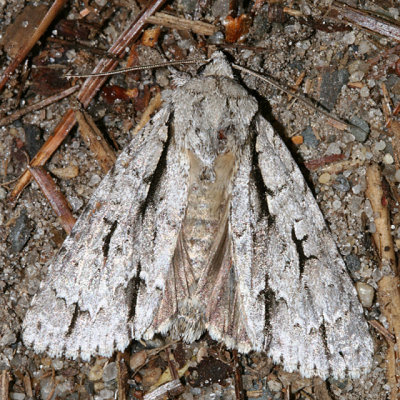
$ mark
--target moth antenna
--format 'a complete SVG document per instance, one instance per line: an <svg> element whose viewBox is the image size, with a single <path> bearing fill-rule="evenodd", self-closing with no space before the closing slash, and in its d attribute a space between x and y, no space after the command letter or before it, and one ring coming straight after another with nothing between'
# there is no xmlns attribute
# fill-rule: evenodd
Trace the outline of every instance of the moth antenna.
<svg viewBox="0 0 400 400"><path fill-rule="evenodd" d="M314 102L307 98L298 94L297 94L278 83L274 80L249 69L236 64L232 64L232 68L244 72L261 80L265 82L283 92L293 97L311 109L320 113L344 126L348 129L352 127L355 128L362 129L340 118L325 110L320 106L314 103Z"/></svg>
<svg viewBox="0 0 400 400"><path fill-rule="evenodd" d="M81 74L69 74L63 75L67 78L78 78L99 77L109 76L140 70L153 69L157 68L168 67L178 65L186 65L191 64L204 63L209 60L193 59L187 59L189 60L174 61L159 63L151 64L147 65L124 68L112 71L99 73Z"/></svg>

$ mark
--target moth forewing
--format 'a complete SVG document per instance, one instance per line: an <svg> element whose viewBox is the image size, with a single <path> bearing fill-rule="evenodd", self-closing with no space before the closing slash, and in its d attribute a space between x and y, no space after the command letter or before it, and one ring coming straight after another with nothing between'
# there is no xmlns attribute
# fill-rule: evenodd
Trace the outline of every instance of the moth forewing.
<svg viewBox="0 0 400 400"><path fill-rule="evenodd" d="M47 351L50 355L89 358L95 355L110 356L115 349L124 350L132 339L150 338L157 333L168 334L192 342L207 330L212 337L241 352L264 351L288 371L298 371L305 376L358 376L370 369L373 350L372 340L351 280L321 213L297 166L283 142L265 119L259 115L257 102L234 80L231 68L222 53L215 53L201 76L191 80L166 96L164 106L143 130L120 155L112 171L105 177L55 259L24 321L24 342L38 351Z"/></svg>

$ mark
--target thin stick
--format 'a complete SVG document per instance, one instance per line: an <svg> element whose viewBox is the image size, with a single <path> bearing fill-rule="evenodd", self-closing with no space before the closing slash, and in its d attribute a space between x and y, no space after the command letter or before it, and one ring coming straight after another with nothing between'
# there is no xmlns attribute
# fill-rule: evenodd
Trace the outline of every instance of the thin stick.
<svg viewBox="0 0 400 400"><path fill-rule="evenodd" d="M74 225L76 221L72 213L68 202L64 196L61 192L57 187L55 182L44 168L45 167L35 167L27 166L30 172L34 178L59 219L62 226L66 233L70 234Z"/></svg>
<svg viewBox="0 0 400 400"><path fill-rule="evenodd" d="M28 113L39 110L48 106L49 105L61 100L66 97L67 97L75 92L79 89L80 85L75 85L59 93L49 97L41 101L31 105L18 110L12 114L1 119L0 120L0 126L8 125L20 118Z"/></svg>

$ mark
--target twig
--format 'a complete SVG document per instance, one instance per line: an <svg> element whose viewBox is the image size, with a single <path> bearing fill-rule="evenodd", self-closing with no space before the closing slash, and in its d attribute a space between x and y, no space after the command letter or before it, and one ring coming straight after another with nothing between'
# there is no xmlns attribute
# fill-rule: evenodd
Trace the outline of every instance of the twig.
<svg viewBox="0 0 400 400"><path fill-rule="evenodd" d="M308 170L315 170L321 167L331 163L339 161L344 159L344 155L342 154L331 154L333 155L324 156L320 158L307 161L304 164Z"/></svg>
<svg viewBox="0 0 400 400"><path fill-rule="evenodd" d="M69 96L74 93L79 89L80 85L75 85L55 95L49 97L41 101L31 105L18 110L12 114L4 118L0 119L0 126L8 125L20 118L28 113L39 110L48 106L49 105L61 100Z"/></svg>
<svg viewBox="0 0 400 400"><path fill-rule="evenodd" d="M55 380L55 371L53 368L52 370L51 376L52 380L52 388L47 397L46 400L51 400L55 392L57 386Z"/></svg>
<svg viewBox="0 0 400 400"><path fill-rule="evenodd" d="M236 400L244 400L245 398L244 394L242 378L240 362L239 362L237 350L236 349L232 351L233 355L234 367L234 374L235 388L235 392Z"/></svg>
<svg viewBox="0 0 400 400"><path fill-rule="evenodd" d="M179 379L178 379L171 381L161 386L150 393L146 394L143 399L144 400L159 400L167 398L173 396L178 395L182 393L182 388L183 386Z"/></svg>
<svg viewBox="0 0 400 400"><path fill-rule="evenodd" d="M400 122L394 120L393 119L390 128L390 130L393 135L392 140L393 149L394 153L394 157L396 168L396 169L400 169Z"/></svg>
<svg viewBox="0 0 400 400"><path fill-rule="evenodd" d="M9 400L9 389L10 375L9 371L5 370L3 370L1 374L0 391L0 400Z"/></svg>
<svg viewBox="0 0 400 400"><path fill-rule="evenodd" d="M145 10L139 14L135 20L120 36L108 52L117 56L121 56L125 53L125 49L135 40L136 40L144 26L147 24L147 19L159 9L163 5L166 0L151 0ZM78 95L78 99L82 103L84 108L86 108L98 90L106 80L106 77L101 77L99 78L88 78L84 83ZM117 61L103 58L98 64L93 71L93 73L106 72L115 69Z"/></svg>
<svg viewBox="0 0 400 400"><path fill-rule="evenodd" d="M102 169L105 174L113 166L116 160L116 155L114 151L105 139L93 120L90 115L84 112L76 110L75 117L78 122L79 126L80 133L86 144L90 149L99 163Z"/></svg>
<svg viewBox="0 0 400 400"><path fill-rule="evenodd" d="M28 167L30 172L42 191L46 198L49 202L52 208L58 217L63 228L67 234L70 234L74 225L76 220L71 211L68 203L66 199L60 191L54 181L43 167Z"/></svg>
<svg viewBox="0 0 400 400"><path fill-rule="evenodd" d="M198 34L207 36L212 35L218 31L217 27L211 24L200 21L194 21L172 15L165 13L159 12L154 14L154 16L150 16L147 20L148 23L159 25L174 29L181 30L189 30L193 32Z"/></svg>
<svg viewBox="0 0 400 400"><path fill-rule="evenodd" d="M28 372L26 372L23 378L23 382L26 396L29 398L33 398L33 395L32 384L30 376Z"/></svg>
<svg viewBox="0 0 400 400"><path fill-rule="evenodd" d="M2 77L0 77L0 91L2 90L7 82L11 75L17 67L27 55L39 39L44 33L52 22L56 16L67 2L67 0L55 0L53 4L50 8L37 28L34 33L25 45L11 63L5 70Z"/></svg>
<svg viewBox="0 0 400 400"><path fill-rule="evenodd" d="M374 327L382 336L384 336L387 341L392 343L395 344L396 342L394 335L389 332L379 321L375 320L372 320L368 321L370 325Z"/></svg>
<svg viewBox="0 0 400 400"><path fill-rule="evenodd" d="M380 258L380 268L383 273L383 276L378 283L378 298L382 314L386 317L389 325L389 332L394 334L397 343L388 342L387 357L388 362L387 367L387 379L391 387L390 398L392 400L398 399L399 394L398 389L398 385L400 381L400 372L397 366L398 352L397 347L400 342L400 294L399 290L400 280L397 274L397 270L393 243L391 234L388 202L384 196L381 179L381 173L378 165L374 164L367 168L366 175L366 180L367 184L366 195L370 202L374 215L374 219L376 230L373 237L376 248Z"/></svg>
<svg viewBox="0 0 400 400"><path fill-rule="evenodd" d="M118 400L126 400L126 390L127 386L128 372L125 360L124 353L118 352L116 362L118 374Z"/></svg>
<svg viewBox="0 0 400 400"><path fill-rule="evenodd" d="M368 31L371 31L398 41L400 41L400 26L377 17L369 15L366 11L360 10L339 2L335 2L331 5L332 9L327 16L336 18L342 22L346 22Z"/></svg>

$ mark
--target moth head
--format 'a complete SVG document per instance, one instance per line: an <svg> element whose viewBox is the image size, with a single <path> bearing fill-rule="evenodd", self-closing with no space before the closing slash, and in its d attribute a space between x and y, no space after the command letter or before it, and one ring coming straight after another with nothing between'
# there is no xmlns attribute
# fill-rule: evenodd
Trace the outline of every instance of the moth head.
<svg viewBox="0 0 400 400"><path fill-rule="evenodd" d="M219 51L215 51L212 55L209 63L205 67L204 72L203 70L203 75L208 76L208 75L217 76L225 76L233 79L234 75L233 74L232 68L225 55Z"/></svg>

